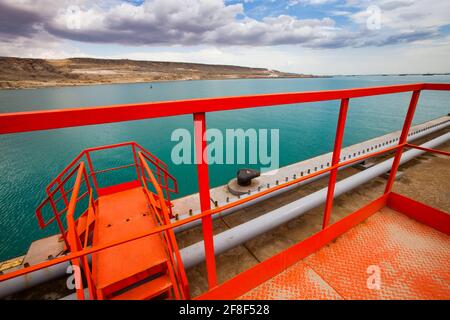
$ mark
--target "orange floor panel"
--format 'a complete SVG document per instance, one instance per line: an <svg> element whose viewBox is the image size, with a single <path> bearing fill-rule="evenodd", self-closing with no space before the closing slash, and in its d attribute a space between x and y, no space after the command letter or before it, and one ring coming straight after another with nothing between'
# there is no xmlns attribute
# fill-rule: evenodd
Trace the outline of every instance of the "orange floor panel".
<svg viewBox="0 0 450 320"><path fill-rule="evenodd" d="M156 226L155 218L149 214L145 197L144 191L140 187L100 197L98 201L97 220L95 234L95 245L99 245L113 242L122 239L126 239L150 230ZM161 264L168 259L164 250L164 246L159 234L151 236L101 251L93 255L94 276L98 289L104 288L112 284Z"/></svg>
<svg viewBox="0 0 450 320"><path fill-rule="evenodd" d="M323 298L364 299L450 299L450 236L409 218L386 207L381 210L318 251L242 296L243 299L319 299Z"/></svg>
<svg viewBox="0 0 450 320"><path fill-rule="evenodd" d="M246 300L260 299L262 298L272 300L301 300L312 299L316 300L323 299L342 299L336 291L331 287L313 270L304 263L305 262L300 261L288 269L244 295L240 298Z"/></svg>

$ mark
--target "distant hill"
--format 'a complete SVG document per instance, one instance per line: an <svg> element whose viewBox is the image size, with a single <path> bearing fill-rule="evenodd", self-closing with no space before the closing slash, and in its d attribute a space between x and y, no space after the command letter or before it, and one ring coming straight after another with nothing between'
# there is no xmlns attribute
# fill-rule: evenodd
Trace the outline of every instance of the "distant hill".
<svg viewBox="0 0 450 320"><path fill-rule="evenodd" d="M56 60L34 59L7 57L0 57L0 88L6 89L80 85L114 83L130 83L163 81L186 80L219 79L262 78L309 78L315 76L301 74L287 73L261 68L252 68L237 66L171 62L123 60L82 58L75 58Z"/></svg>

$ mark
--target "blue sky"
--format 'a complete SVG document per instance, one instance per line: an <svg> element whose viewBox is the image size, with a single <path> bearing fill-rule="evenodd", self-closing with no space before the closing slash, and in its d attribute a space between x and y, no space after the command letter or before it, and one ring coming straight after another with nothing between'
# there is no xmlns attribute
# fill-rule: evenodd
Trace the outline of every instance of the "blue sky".
<svg viewBox="0 0 450 320"><path fill-rule="evenodd" d="M450 0L440 0L256 0L107 0L99 1L77 0L0 0L0 55L45 58L61 58L77 56L194 62L253 66L301 73L332 74L402 73L450 72Z"/></svg>
<svg viewBox="0 0 450 320"><path fill-rule="evenodd" d="M296 3L292 1L270 1L272 0L264 1L260 0L248 1L230 0L225 2L228 4L237 4L242 3L246 14L252 18L260 20L267 16L276 16L282 14L294 16L300 18L308 19L317 18L319 19L330 16L337 4L336 2L332 3L328 3L326 2L322 4L313 5L306 3Z"/></svg>

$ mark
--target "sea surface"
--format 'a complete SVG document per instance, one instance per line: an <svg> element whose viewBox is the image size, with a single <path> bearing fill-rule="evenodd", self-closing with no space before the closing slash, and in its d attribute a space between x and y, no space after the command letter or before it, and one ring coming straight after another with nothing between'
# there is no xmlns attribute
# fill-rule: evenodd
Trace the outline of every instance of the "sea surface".
<svg viewBox="0 0 450 320"><path fill-rule="evenodd" d="M181 127L193 132L192 115L174 117L17 134L0 135L0 261L24 254L32 241L56 232L55 226L43 230L39 229L34 213L35 209L44 198L45 186L84 148L135 140L169 165L170 172L177 178L179 186L179 197L197 192L196 165L174 165L171 160L171 151L177 142L171 141L172 132ZM450 76L340 76L331 78L301 79L261 79L197 81L102 85L73 87L15 90L0 90L0 113L91 106L210 97L339 89L425 82L450 83ZM207 128L228 129L279 129L280 149L280 167L331 151L333 143L340 101L325 102L208 113L207 118ZM404 93L351 100L344 140L346 146L401 129L411 94ZM423 122L448 114L450 110L450 92L422 92L414 120L415 124ZM212 188L224 184L234 177L238 169L244 167L258 167L258 165L220 165L210 165L210 183ZM113 165L129 164L128 154L111 153L96 157L94 161L97 170ZM132 171L124 171L102 177L101 183L121 182L132 176Z"/></svg>

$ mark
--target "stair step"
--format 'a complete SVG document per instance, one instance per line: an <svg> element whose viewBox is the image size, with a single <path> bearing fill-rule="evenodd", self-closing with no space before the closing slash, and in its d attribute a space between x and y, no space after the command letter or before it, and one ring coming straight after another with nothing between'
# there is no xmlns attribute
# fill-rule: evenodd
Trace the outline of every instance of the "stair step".
<svg viewBox="0 0 450 320"><path fill-rule="evenodd" d="M169 290L173 286L168 275L164 275L155 279L144 284L138 286L112 298L112 300L145 300L150 299L156 297Z"/></svg>

